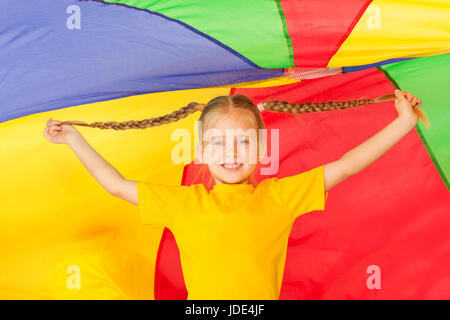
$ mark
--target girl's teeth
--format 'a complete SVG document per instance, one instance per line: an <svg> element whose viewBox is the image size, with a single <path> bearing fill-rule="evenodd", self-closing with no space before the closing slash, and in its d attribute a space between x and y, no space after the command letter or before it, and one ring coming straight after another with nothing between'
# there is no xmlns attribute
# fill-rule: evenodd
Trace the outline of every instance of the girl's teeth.
<svg viewBox="0 0 450 320"><path fill-rule="evenodd" d="M223 164L223 167L228 168L237 168L242 164Z"/></svg>

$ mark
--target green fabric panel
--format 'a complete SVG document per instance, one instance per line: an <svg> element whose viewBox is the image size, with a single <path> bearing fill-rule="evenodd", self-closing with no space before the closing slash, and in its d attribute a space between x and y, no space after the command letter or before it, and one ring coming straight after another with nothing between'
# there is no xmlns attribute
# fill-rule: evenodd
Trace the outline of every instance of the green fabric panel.
<svg viewBox="0 0 450 320"><path fill-rule="evenodd" d="M259 66L265 68L282 68L293 67L293 49L288 45L292 42L284 29L283 15L279 11L276 0L241 1L219 0L192 0L188 1L178 0L166 0L162 1L150 0L108 0L104 2L119 3L129 6L157 12L170 18L179 20L217 40L236 51Z"/></svg>
<svg viewBox="0 0 450 320"><path fill-rule="evenodd" d="M283 26L283 30L284 34L287 44L289 52L290 65L291 67L295 67L295 60L293 54L293 49L292 40L289 35L289 33L287 27L287 23L286 18L283 11L282 6L279 0L275 0L278 10L280 16L282 20Z"/></svg>
<svg viewBox="0 0 450 320"><path fill-rule="evenodd" d="M449 182L450 166L450 100L449 96L450 90L450 54L419 58L392 64L386 65L379 67L393 82L396 87L402 90L410 92L422 100L422 108L425 112L430 123L430 127L428 130L420 120L416 126L418 132L447 188L450 190Z"/></svg>

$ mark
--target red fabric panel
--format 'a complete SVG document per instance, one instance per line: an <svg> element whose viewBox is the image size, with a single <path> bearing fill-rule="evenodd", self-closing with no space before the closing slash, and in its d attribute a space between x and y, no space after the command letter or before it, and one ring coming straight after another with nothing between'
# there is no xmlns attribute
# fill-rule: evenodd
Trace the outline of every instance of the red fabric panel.
<svg viewBox="0 0 450 320"><path fill-rule="evenodd" d="M326 67L331 58L336 52L350 33L361 16L372 1L362 0L355 0L337 1L333 0L311 1L302 1L280 0L286 20L288 32L292 42L294 54L295 65L299 67Z"/></svg>
<svg viewBox="0 0 450 320"><path fill-rule="evenodd" d="M188 293L185 284L181 266L180 254L174 237L172 233L169 229L165 228L163 232L159 248L156 262L154 292L156 300L186 300Z"/></svg>
<svg viewBox="0 0 450 320"><path fill-rule="evenodd" d="M330 190L325 211L319 211L301 216L295 221L290 236L280 299L421 299L450 298L450 257L450 241L447 236L450 230L450 197L415 129L413 129L384 155L362 171L339 184ZM266 128L280 128L280 168L277 177L289 176L338 159L345 153L363 142L394 120L397 115L393 101L389 101L345 110L297 115L263 111ZM373 68L356 72L310 80L278 87L246 89L237 88L231 93L248 95L255 103L270 99L298 102L341 101L365 97L372 98L393 92L394 88L381 72ZM183 183L187 185L204 181L208 182L209 174L207 170L200 174L201 165L187 165ZM170 266L158 264L158 282L168 279L179 279L181 269L176 262ZM381 289L368 289L367 284L367 267L377 265L381 271ZM177 286L157 286L156 296L181 297L184 291ZM164 246L160 256L176 257L177 253L172 246ZM256 176L259 181L271 176Z"/></svg>

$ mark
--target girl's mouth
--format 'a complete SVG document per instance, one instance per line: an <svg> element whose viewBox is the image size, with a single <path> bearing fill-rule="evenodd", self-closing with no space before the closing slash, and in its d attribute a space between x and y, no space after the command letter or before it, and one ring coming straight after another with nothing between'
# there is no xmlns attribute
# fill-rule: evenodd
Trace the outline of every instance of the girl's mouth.
<svg viewBox="0 0 450 320"><path fill-rule="evenodd" d="M240 169L243 165L243 163L223 163L225 164L221 164L221 168L222 167L228 170L235 171Z"/></svg>

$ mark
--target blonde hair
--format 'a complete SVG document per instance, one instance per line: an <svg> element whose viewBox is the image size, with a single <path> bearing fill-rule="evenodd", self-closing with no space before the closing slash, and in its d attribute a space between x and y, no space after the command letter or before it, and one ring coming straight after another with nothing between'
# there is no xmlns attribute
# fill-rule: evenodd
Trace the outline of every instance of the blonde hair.
<svg viewBox="0 0 450 320"><path fill-rule="evenodd" d="M244 95L237 94L230 96L219 96L209 101L204 107L202 111L201 115L199 119L199 125L201 125L201 130L199 130L199 134L200 133L210 127L221 117L225 114L231 113L238 110L244 110L248 112L253 115L252 118L256 129L264 129L265 125L262 117L257 107L248 97Z"/></svg>

